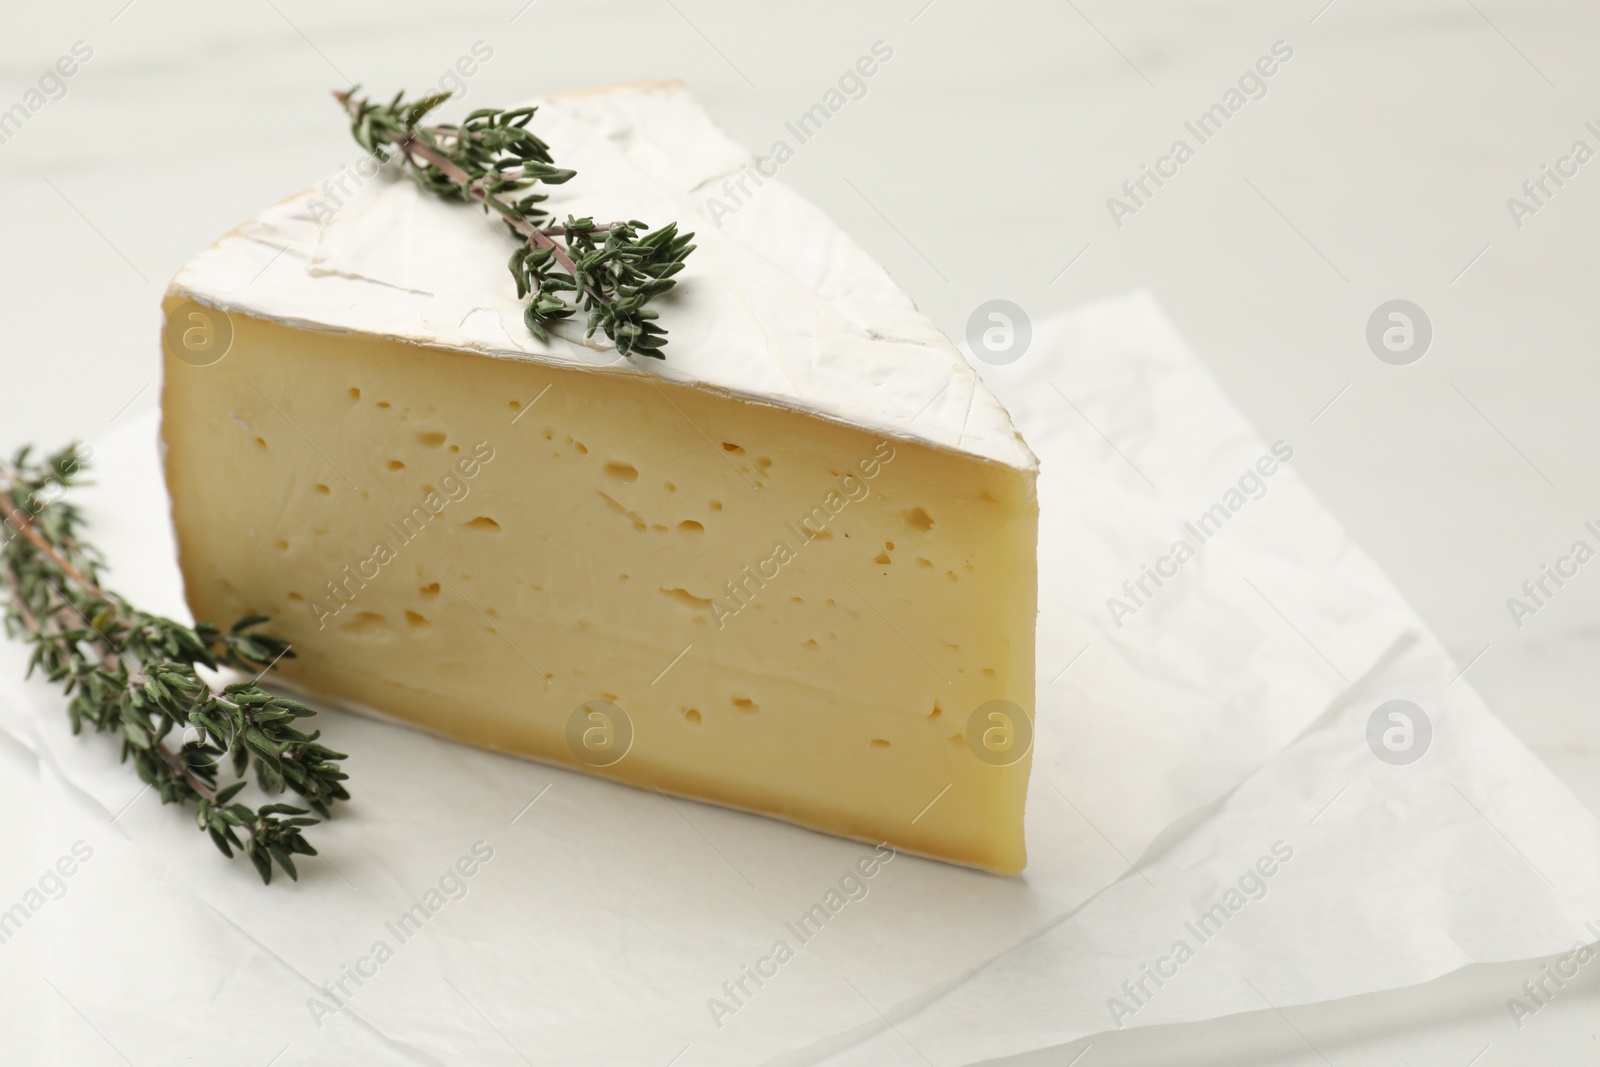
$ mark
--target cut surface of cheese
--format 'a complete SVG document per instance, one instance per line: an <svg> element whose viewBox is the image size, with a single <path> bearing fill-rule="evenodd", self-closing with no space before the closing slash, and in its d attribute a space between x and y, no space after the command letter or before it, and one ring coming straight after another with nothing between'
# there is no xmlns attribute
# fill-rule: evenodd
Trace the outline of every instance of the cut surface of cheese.
<svg viewBox="0 0 1600 1067"><path fill-rule="evenodd" d="M1033 692L1037 517L1034 459L972 369L863 251L794 193L768 180L732 215L708 214L707 197L752 158L721 134L680 86L650 84L544 100L532 126L580 176L552 193L553 210L692 228L699 246L662 309L666 361L621 359L575 334L545 345L527 334L508 271L506 238L471 208L440 202L382 170L330 201L327 184L280 203L200 255L171 284L165 310L176 326L193 317L228 337L225 356L207 363L167 348L162 394L166 471L188 600L196 617L223 623L259 612L295 647L278 672L286 682L334 702L381 713L452 738L1002 873L1021 870Z"/></svg>

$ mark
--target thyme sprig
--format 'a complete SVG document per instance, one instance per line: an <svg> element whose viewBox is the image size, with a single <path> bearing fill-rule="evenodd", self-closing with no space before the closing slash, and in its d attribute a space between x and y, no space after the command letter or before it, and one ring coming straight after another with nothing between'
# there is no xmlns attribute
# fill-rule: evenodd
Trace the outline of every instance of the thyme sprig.
<svg viewBox="0 0 1600 1067"><path fill-rule="evenodd" d="M424 125L425 117L451 96L444 92L406 101L402 92L385 105L356 96L359 86L334 94L349 115L356 142L382 160L399 159L419 186L444 198L476 203L500 216L518 242L507 266L516 280L519 299L528 299L523 318L532 334L547 341L549 326L582 310L587 313L586 338L601 330L622 353L661 358L667 337L650 302L670 290L693 247L693 233L679 234L675 222L640 237L650 227L638 220L597 223L594 219L569 216L558 226L543 205L548 194L526 190L568 182L576 172L555 166L547 144L526 128L537 108L475 110L459 125Z"/></svg>
<svg viewBox="0 0 1600 1067"><path fill-rule="evenodd" d="M265 882L270 882L275 864L297 880L293 854L317 855L301 831L328 815L333 802L350 798L337 762L347 757L318 743L319 732L303 733L292 724L316 713L302 704L265 692L252 679L213 689L195 669L228 666L259 676L293 653L286 641L257 631L265 617L243 617L225 632L205 621L191 627L141 611L101 585L102 558L82 537L83 520L78 508L62 499L65 490L81 482L86 463L74 445L37 461L25 447L7 464L0 460L0 587L4 595L6 633L33 644L28 674L38 670L70 696L68 711L74 735L87 726L122 737L121 756L165 803L194 804L196 821L226 857L242 850ZM235 800L253 763L257 783L267 794L297 793L308 807L273 802L254 809ZM222 786L218 768L225 760L237 781Z"/></svg>

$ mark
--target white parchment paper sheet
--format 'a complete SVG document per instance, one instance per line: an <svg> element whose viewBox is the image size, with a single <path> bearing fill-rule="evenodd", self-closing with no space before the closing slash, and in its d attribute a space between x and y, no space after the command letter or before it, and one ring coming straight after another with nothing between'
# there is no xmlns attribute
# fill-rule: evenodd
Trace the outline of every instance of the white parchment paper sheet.
<svg viewBox="0 0 1600 1067"><path fill-rule="evenodd" d="M20 899L77 840L94 852L1 949L5 1046L20 1056L159 1063L185 1056L267 1063L740 1064L805 1061L869 1040L868 1062L959 1062L1062 1041L1110 1024L1103 1001L1278 838L1297 850L1256 900L1130 1020L1137 1023L1249 1009L1214 974L1250 973L1265 996L1294 1002L1417 980L1475 958L1530 956L1570 944L1580 901L1594 898L1595 824L1483 710L1393 589L1284 464L1254 485L1215 535L1117 627L1105 607L1269 452L1146 297L1127 298L1040 323L1025 360L987 374L1043 459L1037 753L1028 811L1029 871L1009 880L902 856L876 870L815 936L802 940L791 926L842 883L871 849L746 815L622 787L331 711L318 719L334 745L349 753L356 801L314 835L323 857L306 862L300 883L261 888L247 865L225 863L182 815L141 792L107 740L69 736L59 696L39 681L20 685L21 650L0 648L0 727L18 743L0 745L8 825L0 908ZM119 428L95 443L99 485L87 505L119 590L182 616L150 421ZM1410 768L1380 764L1362 740L1367 713L1397 691L1434 715L1434 750ZM1302 898L1332 925L1324 933L1344 964L1296 956L1305 917L1281 918ZM781 940L794 955L760 985L727 991ZM1397 941L1383 924L1397 906L1382 893L1405 896L1412 936ZM420 931L395 925L421 903ZM1385 952L1354 951L1367 930Z"/></svg>

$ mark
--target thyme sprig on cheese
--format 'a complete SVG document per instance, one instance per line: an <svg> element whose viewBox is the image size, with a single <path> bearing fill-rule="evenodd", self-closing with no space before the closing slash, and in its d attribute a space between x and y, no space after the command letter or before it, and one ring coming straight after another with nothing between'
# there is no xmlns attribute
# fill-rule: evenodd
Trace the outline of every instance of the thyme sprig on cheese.
<svg viewBox="0 0 1600 1067"><path fill-rule="evenodd" d="M385 105L356 95L359 86L333 94L349 115L355 140L376 158L400 161L419 186L445 198L477 204L499 215L518 242L508 264L521 299L528 299L523 319L534 336L548 341L550 326L581 311L587 312L586 338L601 330L622 353L661 358L667 335L650 303L676 285L674 278L693 249L693 233L680 234L674 222L653 231L642 221L596 223L595 219L568 216L563 224L553 224L545 193L527 190L568 182L576 172L555 166L547 144L526 128L537 108L479 109L458 125L423 123L451 94L434 94L407 101L401 92Z"/></svg>
<svg viewBox="0 0 1600 1067"><path fill-rule="evenodd" d="M121 736L121 756L165 803L194 804L196 821L226 857L242 850L265 882L270 882L275 865L297 879L293 855L317 855L302 831L328 815L332 803L349 798L338 762L346 758L293 725L316 712L302 704L266 692L252 679L214 689L195 669L227 666L259 676L293 654L287 642L256 630L264 617L241 618L226 632L205 621L191 627L135 609L122 597L101 587L99 554L83 540L81 512L62 498L66 489L81 482L85 461L74 445L38 461L26 447L8 464L0 461L0 583L7 633L34 645L28 672L40 671L71 697L68 712L75 735L85 727ZM252 765L258 785L267 794L297 793L309 807L273 802L254 808L237 801ZM224 763L238 780L222 785L219 772Z"/></svg>

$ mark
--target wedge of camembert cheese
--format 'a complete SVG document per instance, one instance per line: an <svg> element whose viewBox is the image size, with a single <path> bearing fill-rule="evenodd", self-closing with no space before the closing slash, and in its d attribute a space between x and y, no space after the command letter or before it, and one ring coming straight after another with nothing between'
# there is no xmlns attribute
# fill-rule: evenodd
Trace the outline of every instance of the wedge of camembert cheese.
<svg viewBox="0 0 1600 1067"><path fill-rule="evenodd" d="M698 236L678 287L658 304L669 338L664 361L624 357L575 326L544 344L529 334L507 265L509 238L478 209L442 201L364 156L222 238L179 272L165 296L164 461L188 602L195 616L225 625L246 614L266 614L296 653L275 672L288 685L337 705L382 715L461 741L1000 873L1021 871L1033 701L1037 518L1035 458L963 357L861 248L722 133L680 84L647 84L556 96L541 102L531 127L579 177L549 191L554 214L678 223Z"/></svg>

